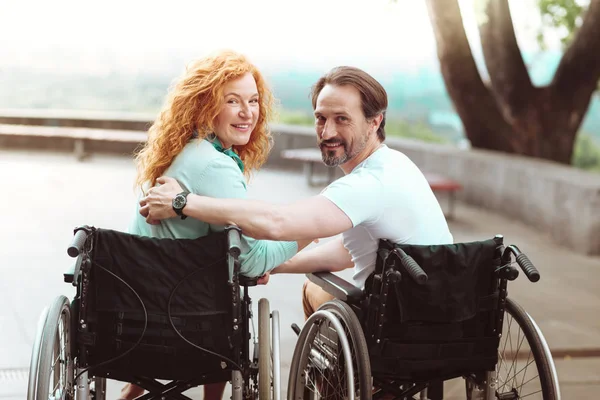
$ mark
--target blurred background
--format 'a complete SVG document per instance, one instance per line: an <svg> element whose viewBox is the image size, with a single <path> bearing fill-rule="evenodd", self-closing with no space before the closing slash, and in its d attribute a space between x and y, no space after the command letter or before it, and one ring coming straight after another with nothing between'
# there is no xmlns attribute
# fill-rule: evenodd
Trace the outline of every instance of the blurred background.
<svg viewBox="0 0 600 400"><path fill-rule="evenodd" d="M0 108L57 109L157 113L168 87L189 61L220 48L229 48L245 53L263 69L280 101L280 122L312 125L312 111L307 97L310 86L325 71L336 65L354 65L366 70L383 83L390 97L388 130L390 134L411 137L427 141L465 145L465 131L445 87L436 50L436 42L425 1L391 0L309 0L301 2L282 2L274 0L236 1L177 1L172 3L110 0L105 2L5 0L0 3ZM543 86L551 82L564 50L579 26L589 1L560 0L552 1L522 0L509 2L510 15L523 61L533 84ZM594 95L578 132L572 163L579 167L598 171L600 167L600 100ZM463 24L474 61L484 82L489 80L478 28L485 18L485 0L459 0Z"/></svg>
<svg viewBox="0 0 600 400"><path fill-rule="evenodd" d="M318 193L330 179L341 176L341 171L327 171L316 154L312 112L309 96L310 87L323 73L338 65L354 65L372 74L388 90L387 145L406 154L425 172L447 215L455 241L483 240L500 233L521 248L540 270L542 278L535 286L523 278L511 283L509 294L533 316L544 333L554 355L564 398L594 399L600 389L600 297L597 288L600 277L600 77L600 0L242 0L148 1L0 0L0 253L0 349L0 399L25 399L30 354L39 314L60 293L72 298L74 289L62 281L62 274L72 262L65 253L75 226L85 224L126 231L135 206L133 153L146 138L146 133L173 82L190 61L224 47L244 53L264 72L278 100L278 115L273 124L274 146L266 165L249 183L249 197L276 202L287 202ZM304 277L275 275L267 286L253 289L252 298L267 297L282 314L282 367L285 382L296 337L288 327L292 322L301 323L300 293ZM464 383L446 386L447 399L464 399ZM121 383L109 383L109 398L116 398ZM190 397L202 398L197 388Z"/></svg>

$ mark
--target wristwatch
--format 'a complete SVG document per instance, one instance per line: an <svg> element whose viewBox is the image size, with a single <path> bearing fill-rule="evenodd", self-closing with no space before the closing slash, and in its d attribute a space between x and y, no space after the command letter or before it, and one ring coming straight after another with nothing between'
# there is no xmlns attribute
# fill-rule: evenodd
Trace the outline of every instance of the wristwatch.
<svg viewBox="0 0 600 400"><path fill-rule="evenodd" d="M176 214L180 216L182 220L186 219L188 217L187 216L183 214L183 208L186 206L187 202L187 196L188 196L190 192L185 190L184 191L178 194L173 198L172 203L172 207Z"/></svg>

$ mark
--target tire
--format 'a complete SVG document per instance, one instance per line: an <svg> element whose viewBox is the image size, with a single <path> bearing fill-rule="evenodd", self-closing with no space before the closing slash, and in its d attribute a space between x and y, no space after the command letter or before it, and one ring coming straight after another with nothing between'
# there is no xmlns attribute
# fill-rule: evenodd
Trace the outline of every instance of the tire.
<svg viewBox="0 0 600 400"><path fill-rule="evenodd" d="M505 316L503 323L503 331L498 351L498 362L496 368L496 376L495 399L528 398L526 399L555 400L560 399L560 391L553 360L543 335L533 320L522 307L511 299L507 299Z"/></svg>
<svg viewBox="0 0 600 400"><path fill-rule="evenodd" d="M258 377L259 399L264 400L271 400L273 396L271 381L272 377L271 348L271 340L270 307L267 299L261 298L258 304L258 318L259 322L258 333L259 356L258 363Z"/></svg>
<svg viewBox="0 0 600 400"><path fill-rule="evenodd" d="M323 399L344 398L349 398L348 386L351 384L348 375L348 357L350 357L353 371L354 389L352 394L362 400L370 400L372 396L371 376L367 345L359 322L353 311L344 303L338 300L334 300L321 306L317 312L309 318L300 333L291 363L288 387L288 399L310 399L319 398ZM349 348L348 355L343 351L346 342ZM339 324L339 329L332 320Z"/></svg>
<svg viewBox="0 0 600 400"><path fill-rule="evenodd" d="M49 311L49 307L45 307L40 315L36 331L36 335L32 349L29 372L27 400L34 400L37 383L38 373L39 367L42 336L43 331Z"/></svg>
<svg viewBox="0 0 600 400"><path fill-rule="evenodd" d="M41 334L39 346L38 366L33 376L29 376L30 382L28 396L28 400L38 400L59 399L72 400L74 396L74 376L73 361L71 355L72 340L71 335L71 316L69 300L64 296L58 296L50 306Z"/></svg>

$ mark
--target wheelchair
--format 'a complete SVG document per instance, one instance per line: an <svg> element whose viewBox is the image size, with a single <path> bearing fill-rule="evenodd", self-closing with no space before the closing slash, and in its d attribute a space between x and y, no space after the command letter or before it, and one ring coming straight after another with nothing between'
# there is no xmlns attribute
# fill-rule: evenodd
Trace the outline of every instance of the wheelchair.
<svg viewBox="0 0 600 400"><path fill-rule="evenodd" d="M84 226L77 229L67 254L78 259L72 269L64 274L64 280L77 288L73 301L61 295L41 314L31 358L27 399L105 400L107 378L136 384L148 392L137 399L190 399L182 393L195 386L224 381L231 381L232 399L280 399L279 313L271 310L267 299L260 299L258 305L258 337L251 335L252 302L247 291L257 280L240 276L240 231L234 226L198 239L162 239L142 237L106 229Z"/></svg>
<svg viewBox="0 0 600 400"><path fill-rule="evenodd" d="M453 389L451 397L473 400L560 399L560 389L551 353L541 331L528 313L507 295L507 282L518 278L515 260L532 283L539 280L540 274L529 259L515 245L505 246L503 236L498 235L492 239L483 241L432 246L400 245L380 240L375 270L366 281L364 290L360 290L345 280L328 272L308 274L308 278L334 296L334 300L324 304L308 318L300 332L291 363L287 396L288 400L309 399L443 399L444 382L458 377L458 397ZM464 390L459 379L464 378Z"/></svg>

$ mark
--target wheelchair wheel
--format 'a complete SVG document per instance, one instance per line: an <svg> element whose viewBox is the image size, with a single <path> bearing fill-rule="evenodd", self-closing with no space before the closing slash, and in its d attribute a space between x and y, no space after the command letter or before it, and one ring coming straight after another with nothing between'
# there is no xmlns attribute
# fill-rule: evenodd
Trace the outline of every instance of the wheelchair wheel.
<svg viewBox="0 0 600 400"><path fill-rule="evenodd" d="M70 333L71 323L70 302L65 296L58 296L48 310L39 340L39 347L34 349L32 356L32 365L30 369L32 373L29 378L28 400L73 399L74 389L73 382L74 378L73 363L71 356L71 338ZM35 361L37 367L32 366Z"/></svg>
<svg viewBox="0 0 600 400"><path fill-rule="evenodd" d="M259 323L258 332L259 357L258 362L258 367L259 369L258 376L259 399L271 400L273 396L271 381L272 377L271 358L271 343L270 310L270 306L267 299L261 298L258 304L258 319Z"/></svg>
<svg viewBox="0 0 600 400"><path fill-rule="evenodd" d="M359 398L363 400L371 400L372 394L371 373L367 346L361 326L356 316L349 306L337 299L322 305L317 312L308 319L300 334L290 366L290 376L288 386L288 399L319 399ZM353 380L353 389L349 389Z"/></svg>
<svg viewBox="0 0 600 400"><path fill-rule="evenodd" d="M554 363L545 339L534 321L520 305L507 298L506 311L503 324L503 332L499 346L498 363L496 367L496 378L495 399L504 399L508 400L525 398L529 399L552 400L560 399L560 392Z"/></svg>

